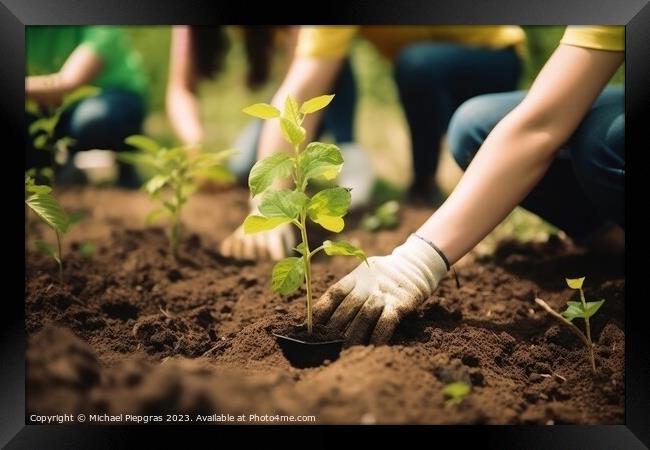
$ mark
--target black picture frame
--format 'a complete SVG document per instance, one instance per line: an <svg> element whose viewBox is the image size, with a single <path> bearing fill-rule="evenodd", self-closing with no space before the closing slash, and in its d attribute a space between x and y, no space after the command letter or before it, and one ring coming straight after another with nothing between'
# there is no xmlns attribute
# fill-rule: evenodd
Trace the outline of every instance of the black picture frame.
<svg viewBox="0 0 650 450"><path fill-rule="evenodd" d="M453 0L368 0L328 1L299 8L274 2L246 2L198 0L175 1L169 0L0 0L0 135L8 153L4 157L6 172L2 178L8 184L7 193L19 188L22 175L12 161L23 147L24 93L24 26L43 24L114 24L118 25L291 23L296 24L521 24L526 25L607 24L626 25L626 146L640 152L650 148L645 122L650 104L650 0ZM508 448L635 449L650 446L650 371L649 330L642 311L645 299L640 268L626 262L626 406L625 425L614 426L490 427L417 427L434 446L445 442L464 443L469 439L480 444L481 448ZM24 306L19 296L24 293L24 263L24 246L20 239L3 244L2 253L9 255L5 271L4 308L0 315L0 444L12 448L116 448L129 445L133 431L141 431L142 427L118 427L25 425L25 354ZM642 218L636 218L632 226L635 246L627 245L626 261L638 261L631 253L645 247L637 243L645 228ZM9 217L24 216L24 205L18 202L19 193L7 195L5 214ZM178 427L148 427L145 431L163 439L179 438ZM336 436L314 426L309 438L312 442L320 436L331 445L338 444ZM225 433L224 427L195 427L191 431L198 441L200 433ZM372 427L372 434L396 434L399 430L393 427ZM637 171L629 163L626 179L626 189L628 193ZM12 226L21 227L20 222L13 219ZM405 430L411 437L416 428ZM628 240L630 221L626 219Z"/></svg>

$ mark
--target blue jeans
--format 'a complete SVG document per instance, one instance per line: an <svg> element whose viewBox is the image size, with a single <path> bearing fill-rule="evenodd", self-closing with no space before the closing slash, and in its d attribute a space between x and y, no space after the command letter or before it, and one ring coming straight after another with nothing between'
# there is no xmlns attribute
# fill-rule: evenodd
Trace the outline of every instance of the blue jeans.
<svg viewBox="0 0 650 450"><path fill-rule="evenodd" d="M577 129L562 148L542 179L525 199L521 205L564 231L575 240L579 241L612 222L625 226L624 213L625 148L624 141L625 120L624 115L624 90L622 86L607 87L597 99ZM451 150L456 162L465 170L487 136L499 121L517 105L525 96L524 90L509 93L485 95L468 100L458 109L451 121L448 137Z"/></svg>
<svg viewBox="0 0 650 450"><path fill-rule="evenodd" d="M145 103L141 96L131 91L119 89L103 89L99 95L82 100L73 106L63 114L57 126L56 133L56 138L67 136L74 139L75 143L69 150L73 154L79 151L94 149L107 149L117 151L132 150L123 140L128 136L140 133L145 115ZM50 165L50 157L47 152L33 148L32 143L33 137L27 135L27 167L44 167ZM137 188L139 183L134 167L120 163L118 184L124 187ZM27 121L27 127L36 118L28 114ZM72 157L67 162L72 166Z"/></svg>
<svg viewBox="0 0 650 450"><path fill-rule="evenodd" d="M355 112L357 100L356 82L349 59L343 63L334 88L335 97L325 110L322 121L317 132L318 138L327 133L331 134L334 140L340 144L353 142ZM240 152L229 160L229 168L241 182L245 184L250 170L257 160L257 148L263 124L263 120L252 120L237 139L233 147Z"/></svg>
<svg viewBox="0 0 650 450"><path fill-rule="evenodd" d="M513 48L495 50L491 49L469 47L450 43L424 42L410 45L399 54L395 63L395 77L401 101L410 131L412 147L412 159L414 178L411 193L417 196L431 194L431 180L437 169L441 140L456 108L466 100L481 94L516 90L521 70L521 61Z"/></svg>

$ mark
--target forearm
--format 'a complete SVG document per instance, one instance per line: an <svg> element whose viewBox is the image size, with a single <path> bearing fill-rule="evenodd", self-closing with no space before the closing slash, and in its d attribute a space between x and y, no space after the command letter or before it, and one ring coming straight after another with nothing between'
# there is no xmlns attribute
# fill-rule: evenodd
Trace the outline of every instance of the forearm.
<svg viewBox="0 0 650 450"><path fill-rule="evenodd" d="M39 104L44 105L55 105L61 102L62 98L75 87L70 84L67 80L58 73L35 76L28 76L25 80L25 90L27 98L33 100Z"/></svg>
<svg viewBox="0 0 650 450"><path fill-rule="evenodd" d="M500 123L488 137L472 162L458 185L447 200L433 216L417 232L436 244L453 264L475 246L519 204L539 181L547 170L560 144L545 132L518 122L516 116L511 116Z"/></svg>
<svg viewBox="0 0 650 450"><path fill-rule="evenodd" d="M201 143L204 137L204 133L200 115L200 106L197 97L191 93L186 91L173 90L167 93L166 107L168 119L175 133L182 143L187 145Z"/></svg>

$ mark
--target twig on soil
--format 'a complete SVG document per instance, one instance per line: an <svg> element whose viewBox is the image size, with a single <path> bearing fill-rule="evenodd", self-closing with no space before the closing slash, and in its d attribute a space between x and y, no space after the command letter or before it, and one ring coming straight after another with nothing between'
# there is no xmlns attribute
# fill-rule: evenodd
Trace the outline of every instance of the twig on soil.
<svg viewBox="0 0 650 450"><path fill-rule="evenodd" d="M591 344L587 338L584 334L578 327L551 308L545 301L539 298L535 298L535 302L558 321L569 328L574 334L580 338L582 342L586 345L588 349L591 347Z"/></svg>
<svg viewBox="0 0 650 450"><path fill-rule="evenodd" d="M204 357L207 356L212 352L215 350L216 350L220 343L217 344L205 352L200 356Z"/></svg>

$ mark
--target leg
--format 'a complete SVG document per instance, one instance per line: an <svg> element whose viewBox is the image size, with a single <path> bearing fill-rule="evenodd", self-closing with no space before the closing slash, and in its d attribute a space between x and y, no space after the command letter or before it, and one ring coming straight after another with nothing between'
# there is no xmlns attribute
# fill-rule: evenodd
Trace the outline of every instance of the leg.
<svg viewBox="0 0 650 450"><path fill-rule="evenodd" d="M431 179L437 168L441 138L445 132L454 110L464 101L474 96L486 93L508 91L516 88L520 71L520 60L513 49L494 50L467 47L453 44L428 42L411 45L401 52L396 61L395 70L395 78L399 93L411 134L414 178L411 193L417 196L431 196Z"/></svg>
<svg viewBox="0 0 650 450"><path fill-rule="evenodd" d="M73 152L94 149L107 149L118 151L130 150L129 146L123 140L130 135L141 133L145 110L144 102L140 96L129 91L114 89L104 89L100 95L80 101L63 117L58 133L72 137L76 142L72 149ZM136 171L132 166L120 163L118 184L124 187L137 188L139 184Z"/></svg>
<svg viewBox="0 0 650 450"><path fill-rule="evenodd" d="M624 91L622 86L607 88L600 97L599 104L594 106L572 137L570 144L573 167L579 184L591 202L604 217L615 222L625 228L624 205L625 158L625 140Z"/></svg>
<svg viewBox="0 0 650 450"><path fill-rule="evenodd" d="M605 224L605 219L585 193L577 178L572 156L575 152L574 144L575 134L566 146L560 151L544 177L522 203L522 206L563 230L575 240L582 240ZM455 113L450 125L449 136L450 147L455 160L464 170L494 126L523 99L525 92L486 95L474 98L464 103ZM607 99L605 92L595 101L592 111L597 110ZM590 112L582 123L588 123Z"/></svg>
<svg viewBox="0 0 650 450"><path fill-rule="evenodd" d="M322 123L318 134L325 132L331 133L335 141L341 144L353 142L354 138L354 122L357 100L357 88L355 79L349 57L343 64L338 76L334 89L335 97L329 106L325 109Z"/></svg>

